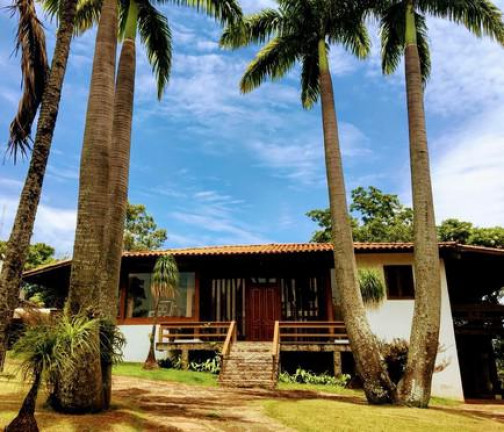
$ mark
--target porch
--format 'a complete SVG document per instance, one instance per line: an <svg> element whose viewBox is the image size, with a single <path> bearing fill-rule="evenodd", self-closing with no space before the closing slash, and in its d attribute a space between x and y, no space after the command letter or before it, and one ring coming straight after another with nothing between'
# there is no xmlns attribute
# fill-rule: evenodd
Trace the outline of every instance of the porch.
<svg viewBox="0 0 504 432"><path fill-rule="evenodd" d="M336 376L341 374L341 353L350 351L350 346L344 323L340 321L327 322L321 321L275 321L272 340L246 342L238 340L238 326L236 321L224 322L162 323L159 328L158 339L156 346L157 351L172 352L181 352L182 367L188 368L190 351L218 351L222 357L223 366L220 381L230 386L254 386L258 374L265 375L262 387L274 387L280 367L280 352L333 352L333 371Z"/></svg>

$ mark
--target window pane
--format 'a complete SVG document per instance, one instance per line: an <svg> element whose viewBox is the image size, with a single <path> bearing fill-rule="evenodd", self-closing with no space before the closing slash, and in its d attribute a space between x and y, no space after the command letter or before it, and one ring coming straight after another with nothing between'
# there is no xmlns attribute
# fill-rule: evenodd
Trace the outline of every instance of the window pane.
<svg viewBox="0 0 504 432"><path fill-rule="evenodd" d="M412 266L408 265L393 265L389 266L384 266L384 270L387 289L387 295L388 299L414 299L414 283Z"/></svg>
<svg viewBox="0 0 504 432"><path fill-rule="evenodd" d="M154 317L154 307L151 292L151 285L152 275L148 273L141 273L137 274L129 274L128 292L126 304L126 318L149 317ZM195 273L180 273L179 287L174 297L169 298L165 297L160 298L158 315L161 317L192 317L194 308Z"/></svg>

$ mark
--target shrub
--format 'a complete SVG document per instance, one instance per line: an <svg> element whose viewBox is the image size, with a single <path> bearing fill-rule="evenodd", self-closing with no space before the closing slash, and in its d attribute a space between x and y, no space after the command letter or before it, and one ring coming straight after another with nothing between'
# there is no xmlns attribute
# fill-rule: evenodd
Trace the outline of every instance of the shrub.
<svg viewBox="0 0 504 432"><path fill-rule="evenodd" d="M220 357L216 355L212 358L209 358L205 360L200 362L196 361L190 361L188 369L197 372L204 372L213 374L218 375L221 369L221 362ZM159 366L163 368L172 369L176 369L180 370L182 367L181 355L175 355L158 361Z"/></svg>
<svg viewBox="0 0 504 432"><path fill-rule="evenodd" d="M378 270L372 269L360 269L358 272L358 276L360 288L363 300L365 304L372 307L376 307L382 302L385 297L385 286L381 275Z"/></svg>
<svg viewBox="0 0 504 432"><path fill-rule="evenodd" d="M327 373L319 374L315 374L310 371L305 370L299 367L294 374L290 374L287 372L281 372L279 375L279 381L286 383L314 384L319 385L329 385L334 386L345 387L351 376L344 374L337 377L332 376Z"/></svg>
<svg viewBox="0 0 504 432"><path fill-rule="evenodd" d="M386 342L382 341L380 344L380 349L391 379L396 385L402 379L406 365L409 347L409 343L403 339L394 339L390 342Z"/></svg>

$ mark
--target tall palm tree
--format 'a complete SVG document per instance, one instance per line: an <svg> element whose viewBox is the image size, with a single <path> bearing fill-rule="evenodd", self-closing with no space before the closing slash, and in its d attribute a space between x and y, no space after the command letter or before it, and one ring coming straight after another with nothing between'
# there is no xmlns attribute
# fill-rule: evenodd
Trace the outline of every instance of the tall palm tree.
<svg viewBox="0 0 504 432"><path fill-rule="evenodd" d="M36 134L29 166L7 247L0 277L0 369L2 369L5 357L7 337L7 329L18 301L21 282L22 271L27 257L29 245L33 230L37 210L40 199L44 177L57 118L62 89L70 48L74 25L74 19L77 0L63 0L62 6L54 51L49 75L45 82L45 87L42 97ZM29 130L29 122L18 120L24 131L20 134L11 134L12 143L18 142L15 137L21 138L21 143ZM41 44L30 44L29 48L40 54ZM37 99L38 90L34 90L33 98ZM36 72L25 69L30 75ZM31 101L30 106L35 107L36 103ZM34 115L32 111L25 119ZM38 63L43 65L44 61L37 60ZM30 7L24 10L31 11ZM39 82L37 78L34 83Z"/></svg>
<svg viewBox="0 0 504 432"><path fill-rule="evenodd" d="M159 307L161 298L169 299L175 302L178 296L179 274L178 268L175 260L172 255L163 255L157 259L154 270L150 287L154 313L152 331L150 335L150 345L148 355L143 367L145 369L154 369L158 367L156 360L155 353L156 328L158 323Z"/></svg>
<svg viewBox="0 0 504 432"><path fill-rule="evenodd" d="M381 361L377 342L370 329L359 287L350 220L348 213L336 114L328 55L331 44L340 44L359 58L365 58L369 51L369 40L363 21L363 12L358 1L348 3L326 0L277 0L279 10L266 9L259 13L246 17L243 22L227 28L221 39L221 46L236 48L250 44L267 42L247 68L240 85L242 92L246 93L257 87L267 78L278 79L285 75L298 61L301 65L301 98L304 108L311 108L321 97L325 157L331 217L336 282L340 293L343 314L358 372L362 379L367 398L372 403L387 403L395 401L395 389Z"/></svg>
<svg viewBox="0 0 504 432"><path fill-rule="evenodd" d="M92 20L99 17L99 23L88 111L81 163L78 216L69 295L67 309L69 313L86 312L114 322L116 314L116 294L118 286L124 218L125 214L129 165L129 157L135 69L135 57L134 52L137 26L147 48L147 52L158 78L158 93L160 97L168 80L171 63L170 31L166 21L147 0L128 2L128 8L121 9L124 26L125 40L115 94L112 90L115 76L115 51L117 27L117 12L113 0L96 0L81 4L82 15ZM231 22L242 13L234 0L172 0L176 4L196 7L224 22ZM96 393L95 385L75 387L72 381L61 394L73 394L61 406L69 405L73 408L80 405L83 410L95 410L98 406L107 407L107 400L90 396ZM90 382L96 374L84 366L82 372L84 382ZM102 366L102 381L110 382L110 368Z"/></svg>
<svg viewBox="0 0 504 432"><path fill-rule="evenodd" d="M416 289L414 314L411 333L408 359L403 380L398 387L401 400L410 405L424 407L428 405L431 392L431 384L438 347L438 338L440 326L441 291L439 267L439 255L435 222L425 118L423 87L429 75L431 66L427 32L426 15L447 19L464 26L477 36L488 35L504 45L504 29L501 12L489 0L386 0L375 9L381 20L382 58L382 66L384 73L389 74L396 70L404 52L409 127L410 157L414 216L415 270Z"/></svg>

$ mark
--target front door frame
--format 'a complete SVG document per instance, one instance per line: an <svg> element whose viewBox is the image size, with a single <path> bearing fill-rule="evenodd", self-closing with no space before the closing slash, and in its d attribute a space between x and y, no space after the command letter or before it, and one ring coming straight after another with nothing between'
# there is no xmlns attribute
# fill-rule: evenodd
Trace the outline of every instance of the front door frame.
<svg viewBox="0 0 504 432"><path fill-rule="evenodd" d="M282 311L281 301L280 280L279 278L248 278L246 282L246 340L251 341L273 341L273 336L274 322L281 319ZM259 301L267 301L267 290L272 290L274 299L271 311L262 306L254 310L253 299L254 293L258 290L263 290L262 294L266 295ZM263 327L259 332L259 336L256 327L258 324L253 321L257 320L262 321L259 325ZM254 313L258 311L262 312L262 316L254 317ZM266 279L266 282L255 282L254 279ZM270 312L271 316L267 317ZM272 279L276 280L271 282Z"/></svg>

